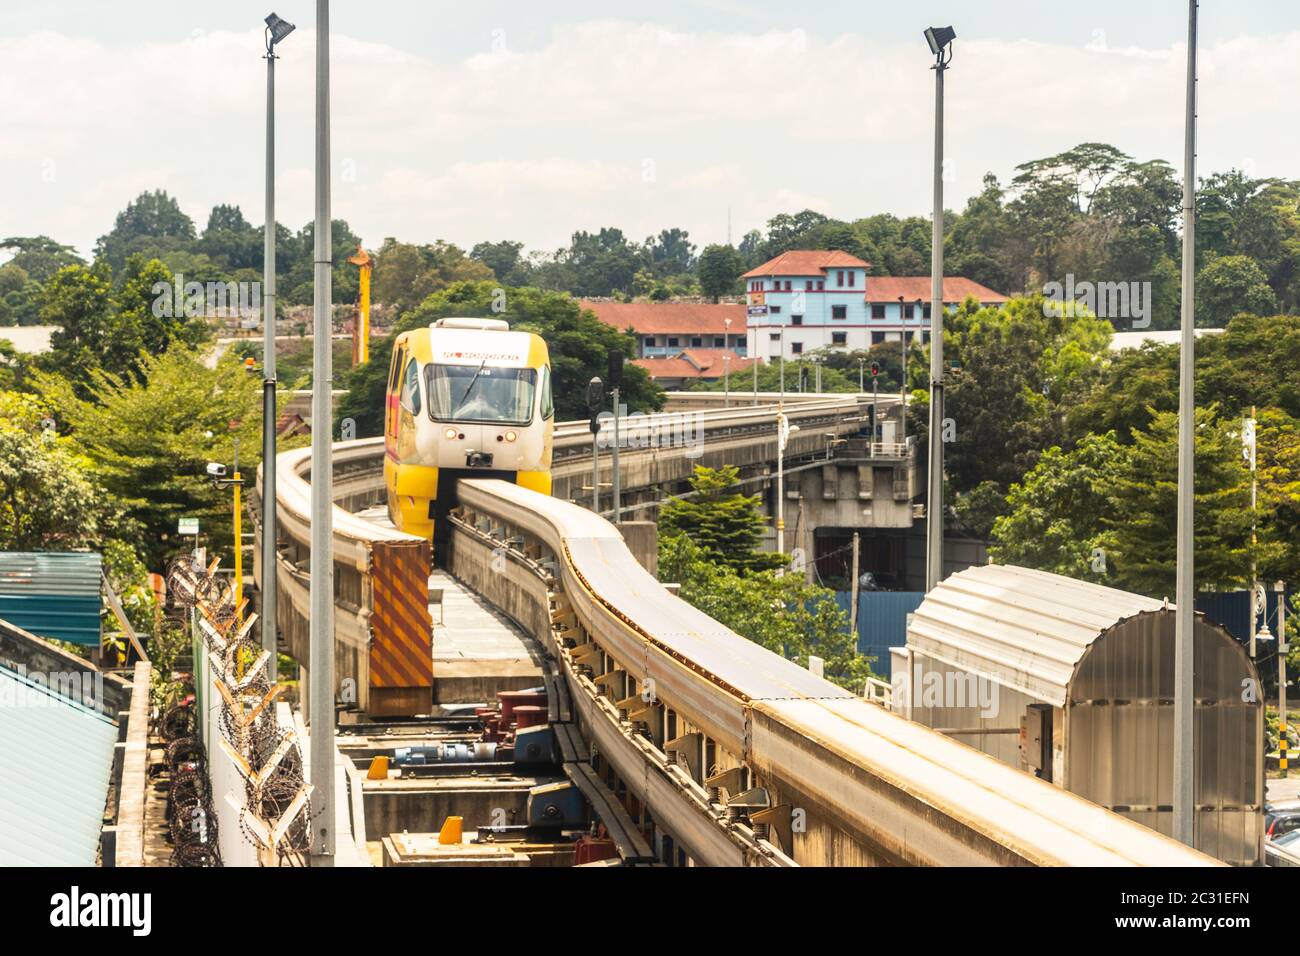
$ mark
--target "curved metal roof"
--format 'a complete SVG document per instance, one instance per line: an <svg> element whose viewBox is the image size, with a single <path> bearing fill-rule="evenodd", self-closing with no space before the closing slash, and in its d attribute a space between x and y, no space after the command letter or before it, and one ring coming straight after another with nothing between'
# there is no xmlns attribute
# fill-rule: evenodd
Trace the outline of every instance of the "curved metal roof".
<svg viewBox="0 0 1300 956"><path fill-rule="evenodd" d="M1063 706L1075 667L1095 640L1118 623L1139 613L1161 610L1166 605L1160 600L1039 570L1003 565L975 566L949 576L927 595L908 626L907 646L956 667L976 673L1056 706Z"/></svg>

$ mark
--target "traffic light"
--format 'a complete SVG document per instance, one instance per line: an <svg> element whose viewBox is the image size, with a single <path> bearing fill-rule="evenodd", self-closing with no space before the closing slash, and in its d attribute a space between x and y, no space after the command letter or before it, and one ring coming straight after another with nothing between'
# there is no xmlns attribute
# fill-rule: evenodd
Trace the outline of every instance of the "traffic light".
<svg viewBox="0 0 1300 956"><path fill-rule="evenodd" d="M605 396L604 384L598 376L592 378L587 386L586 401L590 416L589 430L595 435L599 430L598 417L603 408Z"/></svg>
<svg viewBox="0 0 1300 956"><path fill-rule="evenodd" d="M611 349L608 354L608 365L606 383L610 389L621 388L624 364L624 353L617 349Z"/></svg>
<svg viewBox="0 0 1300 956"><path fill-rule="evenodd" d="M873 379L879 375L880 367L878 362L873 361L870 366L870 371Z"/></svg>

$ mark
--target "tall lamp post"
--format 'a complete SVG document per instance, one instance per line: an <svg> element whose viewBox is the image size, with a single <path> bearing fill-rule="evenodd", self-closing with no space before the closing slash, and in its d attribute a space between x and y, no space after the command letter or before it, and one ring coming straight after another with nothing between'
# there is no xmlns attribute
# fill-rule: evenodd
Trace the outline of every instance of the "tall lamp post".
<svg viewBox="0 0 1300 956"><path fill-rule="evenodd" d="M277 406L275 286L276 274L275 256L276 248L274 153L275 146L274 109L274 88L275 46L296 28L272 12L265 20L267 75L263 303L264 348L263 359L263 441L261 498L262 534L262 605L261 636L263 649L269 651L268 678L274 681L276 677L277 643L277 541L276 486Z"/></svg>
<svg viewBox="0 0 1300 956"><path fill-rule="evenodd" d="M1286 658L1289 647L1286 640L1286 599L1284 582L1280 580L1275 583L1275 590L1277 594L1277 619L1279 702L1279 769L1281 777L1286 778L1288 774L1287 684L1286 669Z"/></svg>
<svg viewBox="0 0 1300 956"><path fill-rule="evenodd" d="M1176 545L1174 707L1172 771L1173 789L1173 838L1194 846L1195 829L1194 796L1195 761L1194 746L1194 574L1193 558L1195 397L1194 392L1195 164L1196 55L1197 49L1197 0L1189 0L1183 200L1183 240L1182 261Z"/></svg>
<svg viewBox="0 0 1300 956"><path fill-rule="evenodd" d="M944 224L943 201L943 103L944 75L952 57L951 45L956 35L952 27L929 27L924 34L934 58L935 89L931 303L931 366L927 513L927 560L926 591L935 588L943 576L944 490L942 430L944 419L942 336L943 308L943 244Z"/></svg>
<svg viewBox="0 0 1300 956"><path fill-rule="evenodd" d="M334 866L336 828L335 811L334 562L332 544L332 251L330 153L329 0L317 0L315 129L315 201L313 323L314 336L311 447L311 525L309 670L310 764L314 811L319 806L319 814L313 817L310 849L312 866Z"/></svg>

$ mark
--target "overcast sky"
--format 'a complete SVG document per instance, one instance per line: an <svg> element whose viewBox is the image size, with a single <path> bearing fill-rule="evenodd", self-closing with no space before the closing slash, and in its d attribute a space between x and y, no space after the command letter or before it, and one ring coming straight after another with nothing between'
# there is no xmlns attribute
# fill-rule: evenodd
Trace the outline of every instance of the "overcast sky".
<svg viewBox="0 0 1300 956"><path fill-rule="evenodd" d="M1087 4L1022 0L959 2L664 0L654 2L449 3L425 0L335 0L333 7L333 209L373 247L392 235L408 241L514 239L547 251L565 244L573 231L615 225L637 241L665 227L686 227L697 245L727 241L729 208L734 241L777 213L810 207L843 220L878 212L928 214L933 80L922 28L951 22L959 35L948 80L946 206L960 210L989 170L1007 182L1016 164L1088 141L1106 141L1141 159L1164 158L1181 170L1187 3L1177 0L1093 0ZM54 0L5 2L0 9L0 236L47 234L88 252L121 208L142 189L165 188L202 227L213 203L236 202L255 225L262 221L264 90L261 20L270 9L298 25L277 66L279 133L278 218L295 230L312 218L314 10L312 0ZM1300 178L1300 5L1291 0L1206 0L1201 4L1200 172L1243 167L1255 175Z"/></svg>

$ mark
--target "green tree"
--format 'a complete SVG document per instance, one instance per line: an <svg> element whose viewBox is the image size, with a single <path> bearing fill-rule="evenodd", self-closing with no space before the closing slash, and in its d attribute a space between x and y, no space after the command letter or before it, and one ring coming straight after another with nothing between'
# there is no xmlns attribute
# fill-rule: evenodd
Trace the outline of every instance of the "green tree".
<svg viewBox="0 0 1300 956"><path fill-rule="evenodd" d="M199 517L211 551L223 554L228 567L231 563L231 489L214 487L205 471L208 462L234 463L234 440L239 439L240 470L248 483L256 473L261 447L260 380L247 372L232 354L223 357L215 369L208 369L200 353L177 343L161 355L143 354L138 377L93 370L85 398L58 374L37 374L36 389L55 411L61 427L68 429L74 448L92 463L94 477L124 506L126 516L139 530L131 540L150 567L160 568L181 543L175 537L179 517Z"/></svg>
<svg viewBox="0 0 1300 956"><path fill-rule="evenodd" d="M420 246L404 243L388 237L377 254L372 278L375 300L395 306L401 314L410 311L431 294L446 288L455 282L489 280L495 278L492 270L479 259L467 256L455 245L442 242Z"/></svg>
<svg viewBox="0 0 1300 956"><path fill-rule="evenodd" d="M28 326L38 324L44 291L40 283L32 280L27 272L20 266L11 261L0 267L0 326Z"/></svg>
<svg viewBox="0 0 1300 956"><path fill-rule="evenodd" d="M96 242L95 257L106 261L114 273L122 269L128 256L133 253L146 253L152 257L165 250L189 248L196 238L194 222L181 210L178 201L163 190L144 191L116 216L113 229Z"/></svg>
<svg viewBox="0 0 1300 956"><path fill-rule="evenodd" d="M709 616L744 637L806 668L810 654L823 658L825 676L838 685L861 694L866 678L872 675L871 659L857 654L855 637L849 633L847 614L837 605L833 591L806 583L801 575L762 571L739 574L727 565L719 564L685 534L659 538L659 579L680 584L679 596Z"/></svg>
<svg viewBox="0 0 1300 956"><path fill-rule="evenodd" d="M741 572L774 568L784 563L784 555L759 551L764 526L759 495L747 496L739 492L739 469L733 465L715 469L696 465L690 481L692 491L686 496L668 499L660 509L659 534L670 536L685 534L698 546L707 558Z"/></svg>
<svg viewBox="0 0 1300 956"><path fill-rule="evenodd" d="M32 281L43 284L62 268L69 265L85 265L84 261L71 246L63 245L43 235L34 237L10 237L0 241L0 251L10 250L14 253L8 264L21 268Z"/></svg>
<svg viewBox="0 0 1300 956"><path fill-rule="evenodd" d="M1238 313L1268 314L1276 308L1276 298L1268 283L1265 273L1253 259L1243 255L1213 256L1200 270L1196 279L1196 323L1198 327L1222 328Z"/></svg>
<svg viewBox="0 0 1300 956"><path fill-rule="evenodd" d="M1120 466L1107 488L1108 508L1102 523L1101 545L1107 553L1107 565L1116 586L1158 597L1174 593L1177 495L1177 413L1154 413L1149 429L1134 433L1131 450L1119 459ZM1248 473L1242 462L1239 423L1219 418L1217 407L1197 408L1195 491L1195 564L1198 587L1224 590L1243 585L1249 568L1250 521Z"/></svg>
<svg viewBox="0 0 1300 956"><path fill-rule="evenodd" d="M715 302L723 295L732 294L736 289L738 278L742 272L740 257L734 247L714 244L705 247L699 258L698 273L701 291Z"/></svg>
<svg viewBox="0 0 1300 956"><path fill-rule="evenodd" d="M990 556L999 563L1019 565L1106 584L1105 561L1098 561L1094 550L1101 546L1102 522L1109 510L1109 488L1119 473L1127 448L1118 444L1114 431L1098 435L1088 435L1068 452L1055 445L1044 452L1022 482L1013 483L1007 498L1008 512L993 523Z"/></svg>
<svg viewBox="0 0 1300 956"><path fill-rule="evenodd" d="M51 410L32 395L0 391L0 550L34 551L39 550L67 551L97 548L104 538L123 529L121 505L92 475L89 462L76 453L69 441L43 425Z"/></svg>

